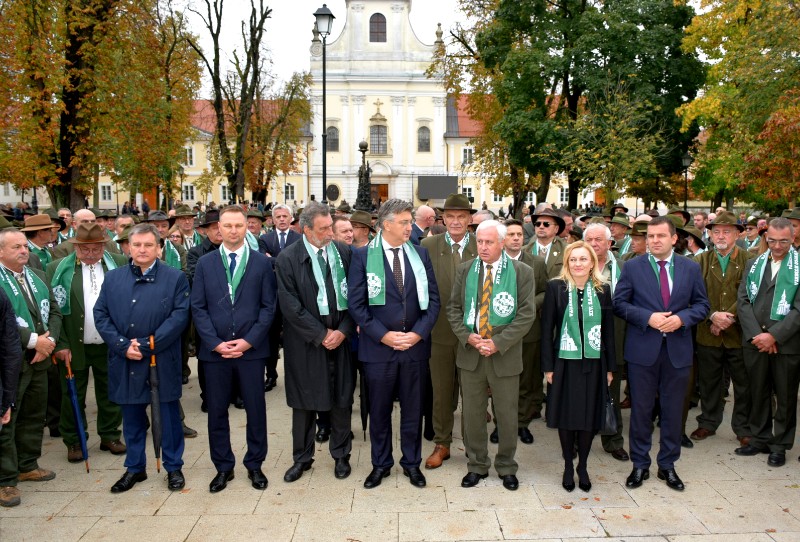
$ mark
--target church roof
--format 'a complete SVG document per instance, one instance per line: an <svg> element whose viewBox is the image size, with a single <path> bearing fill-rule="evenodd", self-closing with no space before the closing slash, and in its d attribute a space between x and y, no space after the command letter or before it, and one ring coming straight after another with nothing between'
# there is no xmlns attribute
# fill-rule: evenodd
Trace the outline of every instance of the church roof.
<svg viewBox="0 0 800 542"><path fill-rule="evenodd" d="M457 98L450 96L447 98L446 109L446 128L445 137L458 138L471 138L482 134L482 126L480 122L470 117L467 111L467 104L468 96L462 95Z"/></svg>

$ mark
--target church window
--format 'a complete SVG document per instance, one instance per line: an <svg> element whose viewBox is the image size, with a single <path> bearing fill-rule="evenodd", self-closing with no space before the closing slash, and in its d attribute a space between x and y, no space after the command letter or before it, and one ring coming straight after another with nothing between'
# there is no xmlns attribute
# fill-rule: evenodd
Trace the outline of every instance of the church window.
<svg viewBox="0 0 800 542"><path fill-rule="evenodd" d="M423 126L418 129L418 152L430 152L431 148L430 135L430 130L427 126Z"/></svg>
<svg viewBox="0 0 800 542"><path fill-rule="evenodd" d="M386 20L385 16L379 13L375 13L370 18L370 42L387 42L386 29Z"/></svg>
<svg viewBox="0 0 800 542"><path fill-rule="evenodd" d="M326 147L329 152L339 152L339 130L333 126L329 126L326 131L327 137Z"/></svg>
<svg viewBox="0 0 800 542"><path fill-rule="evenodd" d="M370 127L370 153L378 155L383 155L387 154L388 147L387 136L387 127L382 125L374 125Z"/></svg>

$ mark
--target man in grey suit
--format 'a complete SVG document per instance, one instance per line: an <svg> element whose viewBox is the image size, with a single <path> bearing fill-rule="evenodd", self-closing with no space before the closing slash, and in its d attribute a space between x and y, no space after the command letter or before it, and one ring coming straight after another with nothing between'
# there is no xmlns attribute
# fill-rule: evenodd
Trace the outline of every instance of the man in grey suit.
<svg viewBox="0 0 800 542"><path fill-rule="evenodd" d="M765 236L769 250L755 258L748 260L738 292L738 314L742 328L743 354L750 385L752 406L748 420L752 436L748 444L735 450L736 455L749 456L769 452L768 465L775 467L785 465L785 451L792 448L795 439L798 386L800 379L800 277L798 253L792 246L795 232L792 224L786 218L776 218L770 224ZM777 398L775 412L771 407L773 393Z"/></svg>
<svg viewBox="0 0 800 542"><path fill-rule="evenodd" d="M523 370L522 351L523 338L530 328L535 318L535 296L533 270L526 265L507 256L502 249L507 227L494 220L486 220L477 227L476 234L479 257L458 266L451 297L447 307L447 315L458 341L457 363L462 390L465 438L465 446L468 456L468 473L462 480L461 487L473 487L482 479L487 477L491 461L488 456L487 434L485 416L488 400L488 389L491 388L496 414L499 442L494 466L506 489L515 491L519 485L516 475L518 465L514 458L517 444L516 436L518 409L519 377Z"/></svg>

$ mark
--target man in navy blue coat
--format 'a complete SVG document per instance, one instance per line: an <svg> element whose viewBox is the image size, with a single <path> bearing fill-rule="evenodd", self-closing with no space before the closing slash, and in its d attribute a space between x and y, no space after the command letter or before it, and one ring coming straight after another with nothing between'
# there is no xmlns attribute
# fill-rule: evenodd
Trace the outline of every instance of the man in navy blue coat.
<svg viewBox="0 0 800 542"><path fill-rule="evenodd" d="M269 483L261 468L267 454L266 406L263 387L266 361L270 353L268 331L273 320L276 302L276 282L272 266L268 259L245 244L246 226L246 213L240 206L227 206L220 211L219 221L222 243L218 250L202 256L196 266L191 297L193 317L199 340L198 357L205 366L205 396L208 409L208 423L210 454L218 473L209 485L210 492L221 492L234 477L235 457L231 448L228 409L233 379L238 382L247 417L247 450L243 461L253 488L264 490Z"/></svg>
<svg viewBox="0 0 800 542"><path fill-rule="evenodd" d="M440 310L439 295L433 270L427 249L409 244L412 220L410 203L391 198L379 208L377 223L382 232L368 246L354 250L348 275L348 310L360 328L359 343L359 358L363 364L370 400L370 426L372 470L364 483L365 488L375 488L390 474L393 465L391 416L395 391L399 395L401 411L400 434L402 457L400 461L405 476L418 488L427 484L419 468L421 460L421 383L424 365L431 356L430 333ZM369 266L369 253L381 254L379 266L383 263L382 280L380 269Z"/></svg>
<svg viewBox="0 0 800 542"><path fill-rule="evenodd" d="M624 266L613 297L614 314L627 321L624 351L631 391L630 454L634 467L626 482L627 487L636 488L649 478L650 452L652 441L652 414L657 396L660 404L660 448L657 459L658 475L672 489L683 490L684 486L673 465L680 458L682 429L682 409L693 359L692 327L706 318L710 306L699 264L674 253L673 247L677 239L675 225L666 217L656 217L648 224L647 235L649 254L630 259Z"/></svg>
<svg viewBox="0 0 800 542"><path fill-rule="evenodd" d="M168 474L168 489L181 490L186 483L181 470L183 464L184 438L179 408L182 386L181 334L189 323L189 285L185 273L167 265L158 258L160 237L153 224L143 223L133 227L130 232L131 264L107 272L94 311L95 326L108 347L108 379L109 399L122 407L123 433L127 447L124 476L110 489L115 493L127 491L136 483L147 479L145 447L148 422L146 408L151 403L150 368L151 354L155 354L159 381L162 427L162 444L163 462ZM154 336L155 350L150 349L149 336Z"/></svg>

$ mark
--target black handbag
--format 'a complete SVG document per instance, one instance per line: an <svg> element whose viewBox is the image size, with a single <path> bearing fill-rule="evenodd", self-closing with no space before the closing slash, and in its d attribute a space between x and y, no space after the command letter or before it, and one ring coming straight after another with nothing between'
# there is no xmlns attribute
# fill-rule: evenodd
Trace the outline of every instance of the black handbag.
<svg viewBox="0 0 800 542"><path fill-rule="evenodd" d="M610 390L607 390L607 394L599 433L600 435L609 436L614 435L618 432L619 423L616 411L615 404L611 395Z"/></svg>

